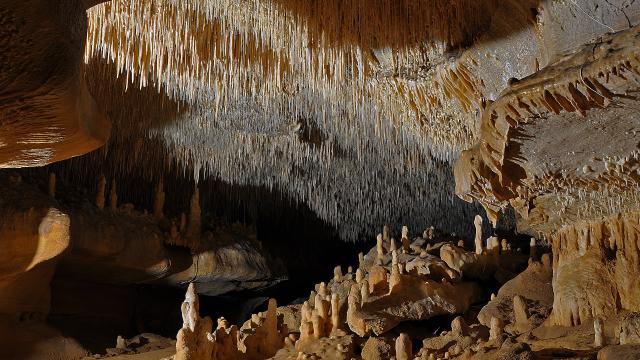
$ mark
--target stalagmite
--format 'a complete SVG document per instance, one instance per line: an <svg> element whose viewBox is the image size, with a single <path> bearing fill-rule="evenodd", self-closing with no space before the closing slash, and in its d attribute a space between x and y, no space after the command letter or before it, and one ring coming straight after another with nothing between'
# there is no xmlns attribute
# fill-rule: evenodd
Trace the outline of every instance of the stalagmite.
<svg viewBox="0 0 640 360"><path fill-rule="evenodd" d="M49 173L48 184L48 194L50 197L55 199L56 191L56 174L52 172Z"/></svg>
<svg viewBox="0 0 640 360"><path fill-rule="evenodd" d="M116 340L116 344L115 348L118 349L126 349L127 347L125 339L122 336L118 335Z"/></svg>
<svg viewBox="0 0 640 360"><path fill-rule="evenodd" d="M393 292L394 287L400 283L401 279L400 271L399 270L397 264L392 266L391 267L391 273L389 277L389 293Z"/></svg>
<svg viewBox="0 0 640 360"><path fill-rule="evenodd" d="M330 320L329 316L331 304L330 299L329 300L321 299L316 299L316 306L315 311L316 309L318 313L325 323Z"/></svg>
<svg viewBox="0 0 640 360"><path fill-rule="evenodd" d="M341 326L340 311L340 300L339 295L335 293L331 295L331 322L332 326L331 333L333 333L339 330L340 330Z"/></svg>
<svg viewBox="0 0 640 360"><path fill-rule="evenodd" d="M153 212L154 218L158 219L162 219L164 216L164 209L165 197L164 186L162 178L157 185L155 190L153 208Z"/></svg>
<svg viewBox="0 0 640 360"><path fill-rule="evenodd" d="M389 251L393 253L393 252L397 250L397 247L396 242L394 238L391 238L390 243Z"/></svg>
<svg viewBox="0 0 640 360"><path fill-rule="evenodd" d="M364 265L364 255L361 251L358 255L358 268L362 268ZM378 245L376 245L377 250L378 249Z"/></svg>
<svg viewBox="0 0 640 360"><path fill-rule="evenodd" d="M198 313L199 311L199 302L194 283L190 283L188 287L184 302L182 304L181 309L183 321L183 326L178 333L176 343L176 351L175 360L208 360L212 354L215 344L211 336L212 326L212 322L210 318L200 318Z"/></svg>
<svg viewBox="0 0 640 360"><path fill-rule="evenodd" d="M275 354L276 351L282 347L282 342L283 340L280 335L278 327L277 302L276 299L271 298L268 303L268 307L265 319L261 329L266 333L266 337L264 346L267 350L266 349L267 354Z"/></svg>
<svg viewBox="0 0 640 360"><path fill-rule="evenodd" d="M117 210L118 202L118 197L117 193L116 180L112 179L109 196L109 208L113 211Z"/></svg>
<svg viewBox="0 0 640 360"><path fill-rule="evenodd" d="M459 336L466 336L468 332L469 329L467 324L464 319L460 316L458 316L452 320L451 327L451 331L454 335Z"/></svg>
<svg viewBox="0 0 640 360"><path fill-rule="evenodd" d="M315 306L315 300L317 296L317 295L316 291L312 290L310 293L309 299L308 302L311 308L313 309Z"/></svg>
<svg viewBox="0 0 640 360"><path fill-rule="evenodd" d="M502 239L501 242L501 252L504 253L508 252L509 248L509 245L506 239Z"/></svg>
<svg viewBox="0 0 640 360"><path fill-rule="evenodd" d="M343 278L342 269L340 265L339 265L334 268L334 281L337 282L341 282Z"/></svg>
<svg viewBox="0 0 640 360"><path fill-rule="evenodd" d="M361 284L364 278L363 272L361 268L356 269L355 278L356 283Z"/></svg>
<svg viewBox="0 0 640 360"><path fill-rule="evenodd" d="M362 284L361 285L361 296L362 304L363 304L369 300L370 291L369 284L367 280L363 280Z"/></svg>
<svg viewBox="0 0 640 360"><path fill-rule="evenodd" d="M475 250L476 254L481 255L484 249L483 250L482 229L482 218L478 215L477 214L474 220L475 230Z"/></svg>
<svg viewBox="0 0 640 360"><path fill-rule="evenodd" d="M604 334L604 326L602 318L598 317L596 317L593 322L594 330L594 346L597 347L601 347L605 345Z"/></svg>
<svg viewBox="0 0 640 360"><path fill-rule="evenodd" d="M303 322L310 321L311 319L312 313L312 309L308 301L305 301L302 306L301 309L301 321Z"/></svg>
<svg viewBox="0 0 640 360"><path fill-rule="evenodd" d="M396 360L413 360L412 343L410 337L405 333L401 333L397 339L396 338L395 346Z"/></svg>
<svg viewBox="0 0 640 360"><path fill-rule="evenodd" d="M300 337L296 346L298 349L304 344L314 337L314 326L311 318L310 320L303 321L301 322L300 333ZM313 318L313 316L310 317Z"/></svg>
<svg viewBox="0 0 640 360"><path fill-rule="evenodd" d="M328 294L328 290L325 282L321 282L318 287L318 295L322 296L322 298L326 297Z"/></svg>
<svg viewBox="0 0 640 360"><path fill-rule="evenodd" d="M381 266L375 266L370 269L368 276L368 280L370 288L370 294L381 294L387 292L388 290L387 272L385 268Z"/></svg>
<svg viewBox="0 0 640 360"><path fill-rule="evenodd" d="M99 179L97 189L96 198L95 203L98 208L98 209L103 210L105 206L105 197L106 183L106 179L104 175L101 175Z"/></svg>
<svg viewBox="0 0 640 360"><path fill-rule="evenodd" d="M392 265L398 265L398 255L397 250L392 250L391 255L392 253Z"/></svg>
<svg viewBox="0 0 640 360"><path fill-rule="evenodd" d="M537 247L536 240L535 238L531 238L530 241L530 258L535 259L533 260L537 259Z"/></svg>
<svg viewBox="0 0 640 360"><path fill-rule="evenodd" d="M408 228L407 226L403 226L402 229L402 234L401 241L403 249L405 252L409 252L410 250L410 246L411 242L409 238L409 233Z"/></svg>
<svg viewBox="0 0 640 360"><path fill-rule="evenodd" d="M383 237L383 241L386 243L390 241L391 239L390 230L388 225L386 223L383 227L383 234L382 232Z"/></svg>
<svg viewBox="0 0 640 360"><path fill-rule="evenodd" d="M516 326L526 326L528 323L528 315L527 306L524 300L519 295L515 295L513 299L513 309Z"/></svg>
<svg viewBox="0 0 640 360"><path fill-rule="evenodd" d="M183 327L188 328L193 332L195 328L195 322L197 318L199 310L199 301L198 296L196 292L195 283L189 283L185 297L184 303L183 301L182 305L181 310L183 322Z"/></svg>
<svg viewBox="0 0 640 360"><path fill-rule="evenodd" d="M495 340L499 338L503 333L504 327L503 321L501 319L494 317L491 318L490 327L490 334L489 339L491 340Z"/></svg>
<svg viewBox="0 0 640 360"><path fill-rule="evenodd" d="M500 242L498 238L494 236L487 238L487 249L490 254L494 255L498 255L500 252Z"/></svg>
<svg viewBox="0 0 640 360"><path fill-rule="evenodd" d="M313 335L316 339L321 338L325 336L325 323L323 318L314 310L312 317L313 331Z"/></svg>
<svg viewBox="0 0 640 360"><path fill-rule="evenodd" d="M378 234L376 240L377 241L376 245L377 253L377 257L378 259L382 259L384 256L383 240L383 236L382 234Z"/></svg>
<svg viewBox="0 0 640 360"><path fill-rule="evenodd" d="M362 308L362 300L360 296L360 291L359 286L355 284L351 286L349 293L347 304L348 304L347 311L347 322L351 331L352 331L361 336L364 336L366 332L366 326L361 312Z"/></svg>

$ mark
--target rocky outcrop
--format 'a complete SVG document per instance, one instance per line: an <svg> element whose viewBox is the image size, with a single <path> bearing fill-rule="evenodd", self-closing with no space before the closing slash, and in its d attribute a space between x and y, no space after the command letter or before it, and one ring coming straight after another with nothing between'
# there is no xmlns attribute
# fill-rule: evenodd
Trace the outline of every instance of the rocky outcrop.
<svg viewBox="0 0 640 360"><path fill-rule="evenodd" d="M374 334L380 335L388 331L403 321L417 320L425 320L440 315L460 313L466 311L473 302L478 300L480 291L474 284L459 284L455 285L446 283L442 284L436 282L419 280L407 275L400 275L398 282L390 289L389 293L378 297L373 296L363 303L360 309L351 310L354 314L349 323L351 330L361 336Z"/></svg>
<svg viewBox="0 0 640 360"><path fill-rule="evenodd" d="M610 316L623 310L638 311L640 306L638 302L638 294L640 287L638 280L639 269L637 240L639 232L637 225L640 219L637 212L608 218L601 221L586 221L562 228L553 239L554 273L553 277L554 299L553 311L550 317L552 323L565 326L578 325L596 316Z"/></svg>
<svg viewBox="0 0 640 360"><path fill-rule="evenodd" d="M614 196L639 186L635 171L638 153L634 137L623 129L631 121L635 123L633 100L626 95L638 90L634 79L638 77L637 48L639 31L638 27L604 37L595 43L587 45L530 76L514 82L483 113L478 145L463 153L456 166L456 193L467 200L476 199L482 203L495 224L499 210L512 205L526 221L540 231L549 231L556 225L591 216L615 213L616 209L601 203L599 191L606 188ZM565 204L557 208L535 204L534 199L552 193L570 198L560 200ZM587 135L594 129L594 124L602 124L608 133L596 137ZM627 198L617 207L619 211L627 205L636 206L635 196L621 195ZM618 141L605 147L602 146L603 137L615 137ZM568 130L577 138L568 145L564 134Z"/></svg>
<svg viewBox="0 0 640 360"><path fill-rule="evenodd" d="M2 250L0 254L0 314L7 314L28 320L44 320L50 309L50 282L61 254L70 246L70 217L49 197L41 193L31 185L24 183L18 174L0 177L0 246Z"/></svg>
<svg viewBox="0 0 640 360"><path fill-rule="evenodd" d="M217 295L236 290L265 288L286 278L286 273L280 262L262 252L254 235L248 229L238 225L212 233L204 233L197 239L198 250L172 246L171 235L163 231L151 215L121 210L97 211L93 207L71 211L73 248L64 258L59 269L60 273L78 279L116 284L149 283L161 283L176 286L189 282L197 282L202 294Z"/></svg>
<svg viewBox="0 0 640 360"><path fill-rule="evenodd" d="M548 316L553 304L554 296L552 284L552 268L548 254L546 254L542 262L530 262L528 268L514 278L503 285L495 296L482 308L477 317L479 322L485 326L489 327L493 318L501 319L504 323L517 323L516 312L514 307L517 297L519 302L524 303L527 317L527 321L532 321L536 326L541 324Z"/></svg>
<svg viewBox="0 0 640 360"><path fill-rule="evenodd" d="M46 183L47 193L38 187L38 178L23 178L18 174L2 173L0 178L0 245L4 249L0 254L0 313L20 321L41 322L49 315L51 304L51 282L55 273L58 277L56 299L63 316L87 317L87 313L96 312L122 325L131 324L131 306L122 305L134 298L126 291L115 291L113 296L122 297L111 312L108 308L95 309L90 306L104 307L95 291L108 291L108 286L128 286L134 284L160 284L181 287L184 283L197 282L204 294L217 295L233 291L265 289L287 278L281 262L266 254L249 228L237 224L202 234L198 242L198 248L192 249L171 245L170 235L161 225L166 221L131 209L126 205L116 209L101 209L88 201L78 189L71 189L67 184L58 184L57 199L51 197L50 181ZM106 288L95 287L91 284L104 284Z"/></svg>
<svg viewBox="0 0 640 360"><path fill-rule="evenodd" d="M110 123L89 92L82 73L82 61L85 44L87 24L86 9L100 1L65 0L53 4L47 1L31 0L3 2L0 6L0 46L3 50L0 59L0 109L0 168L10 168L40 166L86 153L103 145L110 135Z"/></svg>

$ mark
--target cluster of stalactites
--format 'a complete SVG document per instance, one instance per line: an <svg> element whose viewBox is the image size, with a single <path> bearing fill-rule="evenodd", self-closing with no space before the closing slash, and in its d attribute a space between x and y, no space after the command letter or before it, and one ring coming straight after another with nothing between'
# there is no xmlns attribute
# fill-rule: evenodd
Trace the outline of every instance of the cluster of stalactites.
<svg viewBox="0 0 640 360"><path fill-rule="evenodd" d="M89 9L89 27L85 61L100 57L116 64L118 71L141 87L154 86L165 89L172 98L212 109L214 119L229 106L245 98L257 103L259 109L266 109L274 103L279 117L290 118L300 114L311 115L325 122L342 122L346 119L363 119L374 123L389 122L396 126L412 124L438 159L451 160L459 149L469 145L472 124L454 123L438 111L445 101L443 90L434 91L430 80L435 73L428 65L447 50L469 40L482 18L468 15L486 5L468 0L455 0L454 4L433 1L426 5L419 1L407 1L402 4L388 0L347 2L289 1L281 3L261 0L231 1L186 1L158 0L143 2L117 0ZM403 141L402 135L388 141Z"/></svg>
<svg viewBox="0 0 640 360"><path fill-rule="evenodd" d="M405 132L405 144L397 147L392 137L396 130L391 126L382 126L388 139L377 137L374 124L370 122L334 124L320 132L327 135L318 145L304 140L297 130L300 126L315 127L308 123L290 123L279 118L274 114L270 125L258 119L265 114L249 109L233 108L229 119L223 127L211 126L205 115L189 111L183 119L154 133L169 144L173 154L183 163L194 164L194 174L215 177L233 184L248 184L283 190L293 199L307 204L320 218L338 227L343 238L353 239L382 221L404 221L416 219L421 222L436 220L422 216L430 216L438 209L450 206L451 223L441 223L446 230L464 234L458 219L467 216L467 206L453 199L453 179L448 164L434 162L426 148L421 147L419 138ZM395 214L398 218L388 218L387 204L403 204ZM238 122L231 120L235 113L245 115ZM398 131L402 133L408 130L402 126ZM276 133L286 128L286 135ZM413 222L409 225L416 227L421 224Z"/></svg>
<svg viewBox="0 0 640 360"><path fill-rule="evenodd" d="M197 181L201 173L233 184L262 186L285 191L291 198L309 205L322 219L338 227L342 238L353 240L381 221L433 221L421 217L448 206L457 215L442 227L461 234L459 218L467 216L468 209L452 200L452 190L442 186L453 182L447 163L456 158L459 151L471 145L475 126L449 98L456 85L445 80L470 76L459 67L453 74L441 56L448 49L466 42L481 18L469 15L488 5L468 0L457 0L450 3L409 1L400 4L386 0L371 2L267 1L190 1L156 0L144 2L115 0L90 9L86 54L87 70L105 74L91 74L91 78L114 77L113 70L140 88L153 86L170 99L181 104L180 111L168 110L166 123L144 134L162 140L174 160L192 172ZM109 81L92 81L93 91L104 97L129 96L102 89ZM384 219L389 203L404 204L396 219ZM93 66L106 60L115 66ZM145 116L145 112L134 109L133 116ZM117 108L118 101L110 101L110 106ZM148 101L140 94L137 102ZM128 124L132 115L123 114Z"/></svg>

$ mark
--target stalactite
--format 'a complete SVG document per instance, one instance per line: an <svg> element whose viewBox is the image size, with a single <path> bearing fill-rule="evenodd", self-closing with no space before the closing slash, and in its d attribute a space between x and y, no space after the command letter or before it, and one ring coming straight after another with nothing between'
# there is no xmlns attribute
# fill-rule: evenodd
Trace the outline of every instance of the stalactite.
<svg viewBox="0 0 640 360"><path fill-rule="evenodd" d="M421 227L436 217L432 213L446 205L468 218L471 207L452 202L451 189L440 185L452 182L449 164L462 149L471 145L475 129L471 107L450 101L443 90L452 86L433 86L447 78L461 91L478 93L480 85L468 67L452 65L447 52L473 40L477 29L487 27L491 17L479 15L496 7L497 1L454 0L454 4L408 0L401 5L389 0L344 2L243 0L236 1L115 0L90 9L85 59L88 79L97 98L109 100L122 119L141 118L154 111L166 123L140 135L160 140L168 149L168 156L196 178L209 175L233 183L284 189L293 199L307 203L323 219L339 228L342 238L353 240L382 221L398 224L412 218L411 227ZM164 97L160 109L135 109L128 114L116 93L126 88L131 97L147 98L151 87ZM463 235L465 227L453 216L441 227ZM388 218L387 205L391 203L407 204L394 218ZM111 89L102 79L120 75L122 89ZM123 154L122 171L133 165ZM134 120L123 126L142 128ZM438 77L449 69L450 77ZM385 168L372 164L389 164Z"/></svg>

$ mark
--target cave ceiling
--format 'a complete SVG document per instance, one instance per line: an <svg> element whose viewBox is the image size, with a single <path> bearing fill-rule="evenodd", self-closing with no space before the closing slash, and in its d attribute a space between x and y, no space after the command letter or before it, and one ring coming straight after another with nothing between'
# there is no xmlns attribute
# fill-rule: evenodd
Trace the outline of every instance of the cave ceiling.
<svg viewBox="0 0 640 360"><path fill-rule="evenodd" d="M100 151L70 164L79 168L98 167L112 177L141 176L158 179L171 167L196 180L213 177L232 184L261 186L282 192L287 197L306 204L324 220L337 227L343 239L353 239L384 222L419 228L436 223L445 230L464 234L479 208L465 203L454 195L453 165L463 151L483 142L483 119L521 80L553 65L606 34L634 27L640 19L640 5L633 1L485 0L319 1L288 0L198 1L156 0L148 1L120 0L101 3L69 0L53 5L41 0L0 4L0 20L12 30L0 42L13 50L0 56L0 64L24 63L22 67L2 66L0 100L0 167L39 166L79 155L106 144ZM528 149L539 148L540 134L552 133L559 128L531 121L521 129L526 166L528 174L549 171ZM503 208L502 204L484 200L492 213ZM12 44L20 38L25 46L24 50ZM503 194L517 191L501 184ZM633 109L634 100L621 106ZM584 167L573 162L562 167ZM630 153L629 141L622 156Z"/></svg>

